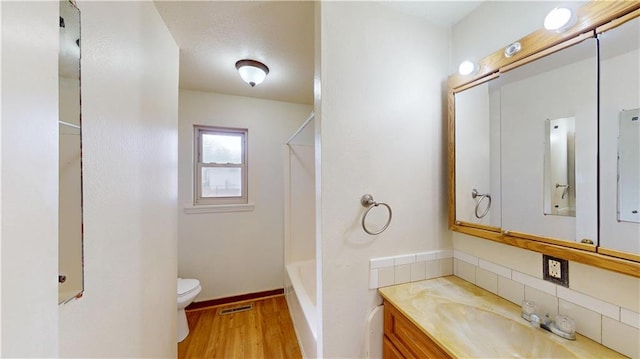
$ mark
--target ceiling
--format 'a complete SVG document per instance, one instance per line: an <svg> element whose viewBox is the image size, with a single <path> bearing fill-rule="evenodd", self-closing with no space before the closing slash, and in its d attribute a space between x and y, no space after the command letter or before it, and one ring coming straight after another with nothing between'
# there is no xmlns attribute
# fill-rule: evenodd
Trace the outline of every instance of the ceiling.
<svg viewBox="0 0 640 359"><path fill-rule="evenodd" d="M180 88L304 104L313 104L314 40L314 2L310 1L156 1L155 5L180 49ZM391 9L419 16L432 23L447 26L454 24L479 5L481 1L386 1L378 3ZM269 67L270 71L265 82L252 88L241 80L235 68L235 61L246 58L261 61Z"/></svg>

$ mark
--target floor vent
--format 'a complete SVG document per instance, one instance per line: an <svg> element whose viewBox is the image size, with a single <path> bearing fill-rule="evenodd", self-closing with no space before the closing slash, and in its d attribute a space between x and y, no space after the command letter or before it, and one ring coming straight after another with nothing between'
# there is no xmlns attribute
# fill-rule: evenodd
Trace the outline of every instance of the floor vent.
<svg viewBox="0 0 640 359"><path fill-rule="evenodd" d="M253 309L253 303L250 304L242 305L234 307L225 308L220 311L218 315L223 315L236 313L238 312L249 311Z"/></svg>

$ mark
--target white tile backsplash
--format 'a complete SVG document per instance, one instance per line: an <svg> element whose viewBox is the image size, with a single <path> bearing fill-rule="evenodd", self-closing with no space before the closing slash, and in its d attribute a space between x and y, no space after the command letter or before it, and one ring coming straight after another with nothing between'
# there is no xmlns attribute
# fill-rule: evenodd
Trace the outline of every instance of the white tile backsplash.
<svg viewBox="0 0 640 359"><path fill-rule="evenodd" d="M374 289L378 288L379 279L378 274L379 269L372 269L370 270L369 281L369 287L370 289Z"/></svg>
<svg viewBox="0 0 640 359"><path fill-rule="evenodd" d="M635 312L624 308L621 308L621 322L625 323L626 324L640 329L640 313ZM640 337L639 340L640 342Z"/></svg>
<svg viewBox="0 0 640 359"><path fill-rule="evenodd" d="M497 294L498 280L498 275L495 273L482 268L476 268L476 285L490 292Z"/></svg>
<svg viewBox="0 0 640 359"><path fill-rule="evenodd" d="M580 333L581 334L597 342L602 343L602 316L601 314L578 305L567 301L563 299L559 299L559 313L573 318Z"/></svg>
<svg viewBox="0 0 640 359"><path fill-rule="evenodd" d="M405 264L401 265L398 265L394 267L395 271L394 282L396 284L400 284L407 283L411 281L411 264Z"/></svg>
<svg viewBox="0 0 640 359"><path fill-rule="evenodd" d="M477 266L478 266L478 258L474 256L458 251L454 251L453 253L453 257L460 260L472 265Z"/></svg>
<svg viewBox="0 0 640 359"><path fill-rule="evenodd" d="M632 358L640 358L640 330L621 322L606 317L602 317L602 344Z"/></svg>
<svg viewBox="0 0 640 359"><path fill-rule="evenodd" d="M394 257L382 257L378 258L370 259L370 269L374 269L394 266Z"/></svg>
<svg viewBox="0 0 640 359"><path fill-rule="evenodd" d="M424 262L438 259L438 251L432 251L430 252L421 252L416 254L416 262Z"/></svg>
<svg viewBox="0 0 640 359"><path fill-rule="evenodd" d="M395 267L387 267L383 268L378 269L378 287L383 287L396 284L395 283Z"/></svg>
<svg viewBox="0 0 640 359"><path fill-rule="evenodd" d="M395 284L399 284L444 276L453 274L452 250L437 250L439 251L422 252L383 257L373 258L369 259L370 265L369 288L374 289L381 287Z"/></svg>
<svg viewBox="0 0 640 359"><path fill-rule="evenodd" d="M426 279L426 262L422 261L421 261L411 264L411 277L410 281L417 281Z"/></svg>
<svg viewBox="0 0 640 359"><path fill-rule="evenodd" d="M414 263L416 262L416 255L414 254L408 254L406 255L395 256L394 259L394 265L397 266Z"/></svg>
<svg viewBox="0 0 640 359"><path fill-rule="evenodd" d="M558 297L586 308L592 310L616 320L620 320L620 307L603 301L593 297L559 286L558 289Z"/></svg>
<svg viewBox="0 0 640 359"><path fill-rule="evenodd" d="M517 271L512 271L512 279L527 286L529 286L537 289L552 295L556 296L557 292L556 291L557 285L528 275Z"/></svg>
<svg viewBox="0 0 640 359"><path fill-rule="evenodd" d="M506 299L518 305L526 298L537 303L540 309L541 314L549 314L553 318L556 313L568 315L576 321L577 332L616 351L633 358L640 358L640 313L628 308L624 308L569 288L557 285L507 267L499 265L461 251L455 250L453 255L455 259L453 268L455 275L473 283Z"/></svg>
<svg viewBox="0 0 640 359"><path fill-rule="evenodd" d="M512 270L506 267L499 265L480 259L479 260L479 267L482 268L486 270L510 279L512 278Z"/></svg>

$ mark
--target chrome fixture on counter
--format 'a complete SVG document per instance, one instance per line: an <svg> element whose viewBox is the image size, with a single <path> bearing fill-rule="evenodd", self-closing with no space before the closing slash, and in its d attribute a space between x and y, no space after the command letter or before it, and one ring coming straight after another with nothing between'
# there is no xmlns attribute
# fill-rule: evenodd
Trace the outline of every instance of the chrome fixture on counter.
<svg viewBox="0 0 640 359"><path fill-rule="evenodd" d="M575 333L575 321L567 315L558 315L555 317L555 321L551 320L548 314L542 317L537 312L537 306L534 302L525 300L522 304L522 313L521 315L525 320L529 321L532 326L541 328L561 337L570 340L576 340Z"/></svg>

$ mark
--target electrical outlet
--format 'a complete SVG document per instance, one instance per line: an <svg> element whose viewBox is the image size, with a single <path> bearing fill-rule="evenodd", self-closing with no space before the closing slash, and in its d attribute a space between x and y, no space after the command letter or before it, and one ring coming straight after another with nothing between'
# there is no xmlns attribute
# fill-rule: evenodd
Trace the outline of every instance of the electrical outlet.
<svg viewBox="0 0 640 359"><path fill-rule="evenodd" d="M558 258L545 255L543 255L543 279L569 288L568 267L568 260Z"/></svg>
<svg viewBox="0 0 640 359"><path fill-rule="evenodd" d="M561 265L558 261L553 259L549 259L548 261L549 265L548 274L552 277L557 278L555 279L560 279L562 278L561 273Z"/></svg>

